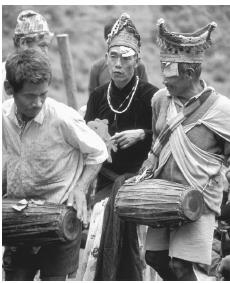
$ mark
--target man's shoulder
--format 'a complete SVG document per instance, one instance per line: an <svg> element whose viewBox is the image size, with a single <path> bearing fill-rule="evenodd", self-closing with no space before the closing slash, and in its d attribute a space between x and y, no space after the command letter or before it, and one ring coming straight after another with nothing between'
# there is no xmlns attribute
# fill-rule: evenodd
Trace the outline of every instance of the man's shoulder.
<svg viewBox="0 0 230 283"><path fill-rule="evenodd" d="M139 85L139 90L140 90L139 92L141 96L145 96L147 95L151 96L156 95L154 94L158 91L158 87L157 87L150 83L142 80L140 80Z"/></svg>
<svg viewBox="0 0 230 283"><path fill-rule="evenodd" d="M161 104L166 102L169 98L169 94L167 90L167 88L162 88L158 90L154 95L152 99L152 106L155 105L156 105L160 106Z"/></svg>
<svg viewBox="0 0 230 283"><path fill-rule="evenodd" d="M97 100L104 99L102 98L106 96L106 95L109 83L108 82L104 84L95 88L96 89L92 92L91 96L95 101L95 99Z"/></svg>
<svg viewBox="0 0 230 283"><path fill-rule="evenodd" d="M12 98L10 98L6 100L2 103L2 112L4 116L4 114L7 115L9 113L14 103L14 99Z"/></svg>
<svg viewBox="0 0 230 283"><path fill-rule="evenodd" d="M79 119L83 120L82 119L81 115L76 110L69 106L52 98L47 98L45 104L45 110L46 114L53 117L58 120L63 121L70 118Z"/></svg>

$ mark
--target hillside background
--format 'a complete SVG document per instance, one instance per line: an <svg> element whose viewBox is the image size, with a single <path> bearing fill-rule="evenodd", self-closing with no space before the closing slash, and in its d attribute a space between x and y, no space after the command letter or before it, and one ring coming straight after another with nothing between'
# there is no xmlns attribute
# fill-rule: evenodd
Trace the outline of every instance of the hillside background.
<svg viewBox="0 0 230 283"><path fill-rule="evenodd" d="M63 5L55 6L39 6L23 5L25 6L7 5L2 5L2 57L4 61L7 56L13 49L13 44L12 39L16 22L17 15L24 9L32 9L42 14L47 20L50 28L55 34L68 33L70 37L71 51L73 59L77 89L77 97L78 105L80 106L86 103L88 98L88 86L90 66L98 57L104 56L106 46L103 37L103 31L104 25L110 17L117 17L123 12L129 13L137 28L142 38L142 47L141 56L147 70L149 81L158 87L162 87L162 81L160 73L159 54L159 49L153 42L153 35L157 20L162 16L166 21L169 29L173 31L190 32L195 30L203 26L212 21L216 21L218 26L212 35L215 45L206 52L206 59L203 65L203 78L218 91L229 97L230 95L230 6L202 5L197 6L175 5L164 5L160 6L138 5L125 6L117 5L81 5L67 6ZM53 75L53 79L50 90L50 96L58 100L66 103L66 94L64 85L60 59L56 38L54 38L49 54L52 63Z"/></svg>

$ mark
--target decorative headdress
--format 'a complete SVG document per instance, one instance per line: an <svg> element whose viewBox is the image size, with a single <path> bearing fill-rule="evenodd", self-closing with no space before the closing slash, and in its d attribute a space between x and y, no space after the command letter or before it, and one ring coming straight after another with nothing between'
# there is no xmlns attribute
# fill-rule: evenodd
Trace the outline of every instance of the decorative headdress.
<svg viewBox="0 0 230 283"><path fill-rule="evenodd" d="M125 46L131 48L138 54L140 51L140 36L129 16L127 13L123 13L114 24L110 33L107 40L108 48L109 49L114 46Z"/></svg>
<svg viewBox="0 0 230 283"><path fill-rule="evenodd" d="M31 10L25 10L20 13L17 18L17 24L15 30L15 36L26 36L31 37L35 36L39 34L48 34L51 36L54 34L50 32L47 22L44 17L40 14Z"/></svg>
<svg viewBox="0 0 230 283"><path fill-rule="evenodd" d="M169 62L173 62L200 63L203 61L203 54L206 49L210 47L212 43L211 40L211 33L218 25L214 22L213 22L202 28L192 33L183 33L169 32L166 27L164 19L159 19L157 23L158 29L158 35L157 42L161 48L160 57L161 61Z"/></svg>

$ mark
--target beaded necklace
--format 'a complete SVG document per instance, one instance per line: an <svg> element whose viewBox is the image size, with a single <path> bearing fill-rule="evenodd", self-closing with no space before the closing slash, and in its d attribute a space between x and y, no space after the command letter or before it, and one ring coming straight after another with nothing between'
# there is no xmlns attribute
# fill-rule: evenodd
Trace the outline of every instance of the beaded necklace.
<svg viewBox="0 0 230 283"><path fill-rule="evenodd" d="M111 103L110 90L111 92L111 80L110 82L107 91L107 98L108 104L110 108L115 114L114 120L116 120L116 114L121 114L127 111L129 107L130 106L135 94L139 81L139 77L137 76L136 75L136 80L135 84L132 89L130 93L126 96L122 103L119 105L117 109L114 109ZM124 104L126 100L128 100L129 96L130 98L130 99L125 109L124 109L120 111L119 110ZM130 96L131 94L131 98Z"/></svg>

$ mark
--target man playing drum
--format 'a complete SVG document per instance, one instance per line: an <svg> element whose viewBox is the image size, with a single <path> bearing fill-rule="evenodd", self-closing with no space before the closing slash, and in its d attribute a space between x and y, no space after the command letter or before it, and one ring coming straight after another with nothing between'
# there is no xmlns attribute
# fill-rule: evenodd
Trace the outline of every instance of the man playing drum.
<svg viewBox="0 0 230 283"><path fill-rule="evenodd" d="M164 19L159 19L158 24L158 41L161 47L160 58L164 83L166 87L158 91L152 99L153 116L152 120L153 130L153 146L148 158L143 165L141 171L148 169L154 172L154 178L175 182L190 186L202 192L205 205L201 217L196 221L174 228L165 227L158 229L149 228L146 241L146 262L155 269L164 280L197 280L193 267L194 263L210 264L214 228L215 224L215 216L219 214L223 191L221 170L224 161L228 167L230 160L230 100L224 96L216 92L214 88L207 86L204 81L200 79L202 57L205 49L211 45L210 35L215 26L215 22L191 34L170 33L165 27ZM158 153L153 149L162 142L158 135L166 124L170 125L170 121L175 121L175 117L184 117L183 121L174 128L168 128L169 138ZM187 109L193 110L191 115L186 117Z"/></svg>
<svg viewBox="0 0 230 283"><path fill-rule="evenodd" d="M108 156L105 144L98 135L87 126L78 112L71 108L50 98L46 98L51 80L51 67L46 55L34 49L30 48L13 54L6 61L6 78L5 85L7 90L13 93L13 98L5 101L2 106L3 118L3 180L7 197L15 199L27 199L42 200L58 204L65 203L69 206L73 206L76 210L77 216L83 223L87 225L87 216L86 195L89 185L99 171L101 164ZM40 247L21 246L15 247L6 247L3 259L4 263L5 279L11 281L19 281L32 280L39 269L41 280L65 280L67 276L77 272L81 232L76 240L65 243L45 245Z"/></svg>

